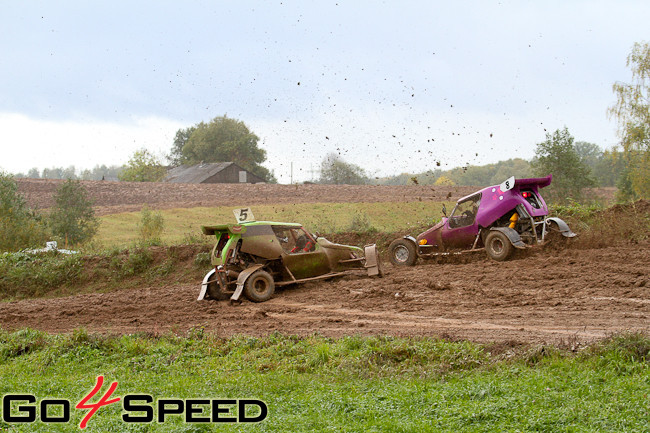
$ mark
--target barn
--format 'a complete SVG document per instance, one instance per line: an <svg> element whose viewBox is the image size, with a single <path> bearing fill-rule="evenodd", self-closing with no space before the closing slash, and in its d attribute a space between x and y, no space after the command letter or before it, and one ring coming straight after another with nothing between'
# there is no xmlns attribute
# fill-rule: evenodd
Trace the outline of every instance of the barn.
<svg viewBox="0 0 650 433"><path fill-rule="evenodd" d="M174 183L200 183L204 184L211 183L261 183L265 181L258 176L242 168L233 162L220 162L218 163L203 163L191 166L184 165L170 169L164 181Z"/></svg>

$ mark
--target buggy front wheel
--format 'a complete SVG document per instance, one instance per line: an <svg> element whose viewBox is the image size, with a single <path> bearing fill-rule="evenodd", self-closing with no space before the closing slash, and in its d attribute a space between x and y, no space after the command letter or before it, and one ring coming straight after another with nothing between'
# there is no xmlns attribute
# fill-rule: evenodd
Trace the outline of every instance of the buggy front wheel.
<svg viewBox="0 0 650 433"><path fill-rule="evenodd" d="M411 241L402 238L393 241L389 247L389 254L391 263L400 266L414 266L417 259L417 252L415 244Z"/></svg>

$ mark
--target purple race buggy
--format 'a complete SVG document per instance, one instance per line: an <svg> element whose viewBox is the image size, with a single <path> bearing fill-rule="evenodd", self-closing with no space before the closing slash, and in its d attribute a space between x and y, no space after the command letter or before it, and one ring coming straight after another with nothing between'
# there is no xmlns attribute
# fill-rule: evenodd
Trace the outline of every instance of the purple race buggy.
<svg viewBox="0 0 650 433"><path fill-rule="evenodd" d="M516 249L524 249L532 245L540 244L552 236L571 238L576 236L564 221L558 218L549 218L547 205L538 190L551 184L552 175L542 178L518 179L511 177L500 185L490 186L458 200L450 216L446 217L446 211L443 205L444 216L438 224L414 238L410 236L394 240L389 247L390 261L396 265L414 265L418 257L431 257L444 254L469 252L484 249L489 257L499 262L508 259Z"/></svg>

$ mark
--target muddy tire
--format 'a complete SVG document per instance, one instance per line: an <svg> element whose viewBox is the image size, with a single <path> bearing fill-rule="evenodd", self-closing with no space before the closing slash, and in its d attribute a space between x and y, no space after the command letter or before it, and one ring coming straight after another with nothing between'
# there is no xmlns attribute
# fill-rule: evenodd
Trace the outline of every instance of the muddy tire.
<svg viewBox="0 0 650 433"><path fill-rule="evenodd" d="M406 239L397 239L390 244L389 249L389 257L392 264L399 266L411 266L415 265L417 258L417 253L415 244L411 241Z"/></svg>
<svg viewBox="0 0 650 433"><path fill-rule="evenodd" d="M232 293L223 292L220 287L217 280L212 282L208 283L207 290L207 294L209 298L217 301L224 300L228 299ZM215 273L214 278L217 278Z"/></svg>
<svg viewBox="0 0 650 433"><path fill-rule="evenodd" d="M544 240L544 246L548 248L555 249L560 249L566 246L568 240L560 231L558 224L552 221L548 221L547 223L545 239Z"/></svg>
<svg viewBox="0 0 650 433"><path fill-rule="evenodd" d="M253 302L263 302L268 300L273 296L275 288L273 277L267 272L260 269L252 274L245 282L243 293L247 298Z"/></svg>
<svg viewBox="0 0 650 433"><path fill-rule="evenodd" d="M514 250L514 247L506 235L499 231L491 231L486 238L485 243L485 249L488 256L496 261L505 261L511 256Z"/></svg>

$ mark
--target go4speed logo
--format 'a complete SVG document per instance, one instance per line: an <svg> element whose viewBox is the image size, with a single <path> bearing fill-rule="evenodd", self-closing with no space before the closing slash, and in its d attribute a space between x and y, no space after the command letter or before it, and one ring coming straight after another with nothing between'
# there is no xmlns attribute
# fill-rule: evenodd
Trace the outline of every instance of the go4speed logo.
<svg viewBox="0 0 650 433"><path fill-rule="evenodd" d="M255 423L263 421L268 415L268 407L262 400L250 399L208 399L204 398L186 399L163 398L155 400L150 394L129 394L122 397L112 397L118 386L118 381L112 382L104 394L96 399L104 383L104 376L98 376L94 388L74 406L74 409L86 412L79 425L79 429L85 429L95 414L103 407L121 403L122 409L121 420L126 423L149 423L155 420L160 423L164 423L173 416L182 417L185 423ZM66 399L46 398L37 403L37 398L30 394L7 394L2 397L2 420L6 423L32 423L39 420L44 423L69 423L71 418L72 403Z"/></svg>

